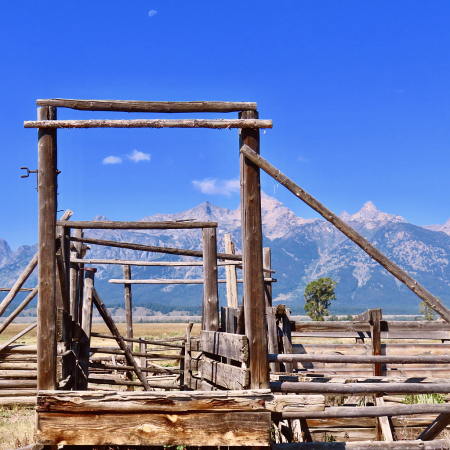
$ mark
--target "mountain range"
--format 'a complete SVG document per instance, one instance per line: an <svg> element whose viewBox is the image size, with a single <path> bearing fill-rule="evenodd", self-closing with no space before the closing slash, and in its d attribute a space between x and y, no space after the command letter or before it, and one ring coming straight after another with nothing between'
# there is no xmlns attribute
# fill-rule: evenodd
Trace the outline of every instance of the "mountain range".
<svg viewBox="0 0 450 450"><path fill-rule="evenodd" d="M272 248L272 264L277 282L273 287L274 303L285 303L296 313L303 313L303 295L305 287L311 280L329 276L338 282L336 292L337 300L332 304L331 311L338 314L357 314L369 308L381 307L386 314L417 314L420 300L327 221L320 219L302 219L277 200L262 193L262 209L264 245ZM443 225L415 226L401 217L381 212L369 201L355 214L351 215L344 211L340 217L355 229L446 304L450 306L450 220ZM195 311L201 305L202 287L197 285L133 285L133 302L154 311L171 309ZM218 221L218 251L224 251L224 234L230 232L239 254L241 246L241 209L231 210L205 202L196 207L176 214L157 214L140 219L140 221L164 221L194 219L201 221ZM110 240L141 243L146 245L201 249L201 230L145 230L133 231L111 230L87 230L85 236ZM0 239L0 287L11 286L37 250L37 246L21 246L13 253L6 241ZM107 304L118 307L123 306L123 286L107 283L110 278L123 278L121 265L99 265L95 282L97 289ZM85 257L108 259L130 259L146 261L189 260L193 258L141 252L92 245ZM158 278L202 278L202 267L144 267L132 266L133 279ZM219 292L221 304L226 304L225 285L220 285ZM28 282L28 286L35 286L38 278L35 272ZM110 220L103 216L96 216L94 220ZM219 277L224 278L224 268L219 270Z"/></svg>

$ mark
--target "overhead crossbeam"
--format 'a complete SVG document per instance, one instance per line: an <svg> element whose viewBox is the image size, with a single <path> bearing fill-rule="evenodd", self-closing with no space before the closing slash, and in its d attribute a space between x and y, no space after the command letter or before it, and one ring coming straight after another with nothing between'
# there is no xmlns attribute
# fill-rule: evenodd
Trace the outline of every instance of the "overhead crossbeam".
<svg viewBox="0 0 450 450"><path fill-rule="evenodd" d="M167 113L207 112L235 112L251 110L257 110L257 102L227 102L205 101L179 102L163 102L145 101L123 100L93 100L63 99L57 98L55 99L39 99L35 102L37 106L51 106L68 108L77 110L98 111L138 112Z"/></svg>
<svg viewBox="0 0 450 450"><path fill-rule="evenodd" d="M284 186L338 229L346 236L355 243L373 259L383 266L386 270L403 283L422 300L442 317L445 321L450 322L450 310L426 289L361 235L345 222L311 195L254 151L248 145L243 145L240 150L241 153Z"/></svg>
<svg viewBox="0 0 450 450"><path fill-rule="evenodd" d="M171 221L149 222L133 222L111 221L57 221L57 226L61 226L80 229L185 229L208 228L216 228L218 224L217 222L181 222Z"/></svg>
<svg viewBox="0 0 450 450"><path fill-rule="evenodd" d="M24 128L54 129L65 128L207 128L214 129L249 128L253 129L266 128L272 128L272 120L246 119L215 119L211 120L203 119L181 119L177 120L171 119L137 119L133 120L54 120L24 121Z"/></svg>

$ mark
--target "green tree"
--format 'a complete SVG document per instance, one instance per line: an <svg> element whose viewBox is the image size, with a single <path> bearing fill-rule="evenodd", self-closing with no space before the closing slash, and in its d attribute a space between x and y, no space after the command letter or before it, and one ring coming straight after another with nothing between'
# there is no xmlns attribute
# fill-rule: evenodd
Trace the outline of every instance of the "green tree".
<svg viewBox="0 0 450 450"><path fill-rule="evenodd" d="M338 283L329 278L319 278L318 280L310 282L306 287L304 297L306 302L304 308L308 316L315 321L324 321L324 317L329 315L328 309L332 301L337 299L336 298L334 290L337 284Z"/></svg>
<svg viewBox="0 0 450 450"><path fill-rule="evenodd" d="M434 320L436 313L434 310L423 301L421 301L419 309L419 313L423 315L425 320ZM438 297L434 297L440 302L442 300Z"/></svg>

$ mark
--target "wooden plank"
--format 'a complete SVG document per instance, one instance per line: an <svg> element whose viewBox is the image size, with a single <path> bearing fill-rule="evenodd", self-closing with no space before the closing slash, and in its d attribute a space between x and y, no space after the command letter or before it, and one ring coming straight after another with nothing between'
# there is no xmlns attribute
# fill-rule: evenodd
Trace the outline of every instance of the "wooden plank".
<svg viewBox="0 0 450 450"><path fill-rule="evenodd" d="M71 241L78 242L82 242L90 244L99 245L143 251L157 253L164 253L184 256L203 257L203 251L199 251L165 247L159 247L123 242L89 238L84 238L71 237ZM220 259L226 259L238 261L242 260L242 255L230 255L223 253L217 253L217 257Z"/></svg>
<svg viewBox="0 0 450 450"><path fill-rule="evenodd" d="M446 355L425 356L419 355L418 356L396 355L325 355L303 354L269 354L269 360L272 362L312 362L335 363L352 363L367 364L380 363L393 364L397 363L402 364L446 364L450 363L450 356Z"/></svg>
<svg viewBox="0 0 450 450"><path fill-rule="evenodd" d="M277 329L278 329L277 323L276 312L276 308L272 307L266 307L266 318L268 326L268 351L270 354L279 353L278 340L278 333ZM271 372L280 372L280 363L276 362L270 362L270 368Z"/></svg>
<svg viewBox="0 0 450 450"><path fill-rule="evenodd" d="M363 394L375 394L379 393L394 394L408 394L431 393L450 393L450 383L427 383L407 382L401 383L397 382L387 383L350 383L346 384L334 383L310 382L271 382L270 386L273 392L282 392L310 394L340 394L344 395ZM432 405L437 407L440 405Z"/></svg>
<svg viewBox="0 0 450 450"><path fill-rule="evenodd" d="M93 294L93 300L101 316L105 322L109 329L112 334L116 336L117 342L119 346L124 353L126 358L129 365L132 365L137 376L144 386L145 390L149 390L150 388L146 378L143 374L135 360L130 349L125 342L119 332L112 318L103 302L94 287Z"/></svg>
<svg viewBox="0 0 450 450"><path fill-rule="evenodd" d="M250 358L249 365L251 376L251 388L267 388L269 384L269 363L267 355L267 327L265 313L263 282L263 246L261 208L260 168L242 154L240 158L241 208L241 216L243 272L244 286L243 286L245 325L245 332L248 337ZM240 146L244 145L249 147L258 155L260 143L259 129L242 129L240 135ZM246 111L239 114L240 119L256 120L259 116L257 111Z"/></svg>
<svg viewBox="0 0 450 450"><path fill-rule="evenodd" d="M381 335L380 322L382 318L382 309L375 309L370 311L370 321L369 319L371 336L372 346L372 355L377 356L381 355ZM373 367L373 376L382 376L382 365L375 363Z"/></svg>
<svg viewBox="0 0 450 450"><path fill-rule="evenodd" d="M449 443L444 439L427 442L413 441L375 442L366 440L349 442L312 442L281 444L272 444L272 450L326 450L330 449L353 450L370 450L379 449L402 450L446 450L450 449ZM348 434L348 430L341 434ZM367 439L367 435L363 438ZM345 435L343 437L345 440Z"/></svg>
<svg viewBox="0 0 450 450"><path fill-rule="evenodd" d="M174 113L193 112L233 112L249 110L257 110L257 102L228 102L206 101L176 102L162 102L146 101L124 100L91 100L69 99L58 99L38 99L35 105L42 106L52 106L68 108L79 110L98 111L146 112Z"/></svg>
<svg viewBox="0 0 450 450"><path fill-rule="evenodd" d="M270 278L270 273L265 270L267 269L271 269L271 247L263 247L263 261L264 273L264 277L269 276ZM272 283L268 281L264 283L264 288L265 304L266 308L271 307L272 305Z"/></svg>
<svg viewBox="0 0 450 450"><path fill-rule="evenodd" d="M422 432L417 439L424 441L429 441L435 439L450 423L450 412L445 412L447 413L442 413Z"/></svg>
<svg viewBox="0 0 450 450"><path fill-rule="evenodd" d="M203 262L195 261L141 261L125 260L113 259L115 260L107 259L84 259L72 258L70 262L74 263L97 264L126 265L149 266L165 267L178 266L203 266ZM218 261L217 264L219 266L229 266L227 265L237 266L241 264L239 261ZM27 289L30 291L33 289Z"/></svg>
<svg viewBox="0 0 450 450"><path fill-rule="evenodd" d="M238 295L237 282L236 267L233 265L226 265L226 278L227 300L227 306L230 308L238 308ZM231 239L231 234L226 233L224 237L225 241L225 253L231 254L235 254L235 248L234 244Z"/></svg>
<svg viewBox="0 0 450 450"><path fill-rule="evenodd" d="M79 322L79 311L80 293L80 263L74 263L71 261L69 270L70 282L70 313L74 322L77 323ZM75 242L74 245L75 249L71 251L71 260L75 257L80 259L81 253L81 242ZM83 232L79 229L75 229L73 233L75 237L82 238ZM81 264L83 264L82 260Z"/></svg>
<svg viewBox="0 0 450 450"><path fill-rule="evenodd" d="M147 279L141 280L113 279L107 280L112 284L172 284L176 285L191 284L204 284L206 279L190 279L184 278L186 279ZM264 282L275 282L277 279L269 278L264 278ZM226 279L220 279L215 282L218 283L227 283ZM237 279L236 282L239 283L243 283L243 279Z"/></svg>
<svg viewBox="0 0 450 450"><path fill-rule="evenodd" d="M170 342L170 339L163 340L151 339L137 338L139 339L129 338L122 338L127 342L143 343L148 344L178 348L183 348L183 345ZM112 339L116 340L116 337L111 335L100 333L93 332L91 335L93 337L98 337L104 339ZM185 340L182 338L177 338L178 341Z"/></svg>
<svg viewBox="0 0 450 450"><path fill-rule="evenodd" d="M7 327L25 308L34 298L37 295L38 291L38 287L35 287L31 292L23 301L5 320L0 326L0 335Z"/></svg>
<svg viewBox="0 0 450 450"><path fill-rule="evenodd" d="M217 385L229 390L233 390L248 389L250 381L250 373L248 369L244 369L230 365L221 363L219 362L203 356L200 362L200 367L201 377Z"/></svg>
<svg viewBox="0 0 450 450"><path fill-rule="evenodd" d="M381 335L381 339L409 339L418 340L418 339L425 340L448 340L449 336L449 332L445 331L429 331L420 333L415 331L383 332L382 330ZM370 332L292 332L292 337L311 338L309 337L331 338L329 339L343 338L370 339Z"/></svg>
<svg viewBox="0 0 450 450"><path fill-rule="evenodd" d="M211 331L217 331L219 328L219 301L218 294L217 271L217 253L216 228L202 229L203 257L203 265L204 285L203 292L202 315L202 330Z"/></svg>
<svg viewBox="0 0 450 450"><path fill-rule="evenodd" d="M157 414L110 414L106 413L101 415L81 414L48 413L40 412L37 418L37 442L49 445L59 445L67 443L74 445L179 445L202 446L231 446L238 445L253 446L257 445L270 446L270 431L271 421L269 412L225 412L221 413Z"/></svg>
<svg viewBox="0 0 450 450"><path fill-rule="evenodd" d="M237 316L240 309L228 307L221 307L221 331L227 333L236 334L237 326Z"/></svg>
<svg viewBox="0 0 450 450"><path fill-rule="evenodd" d="M37 398L28 396L29 397L1 397L0 400L0 406L4 407L8 407L23 406L23 407L34 406L36 405L36 399Z"/></svg>
<svg viewBox="0 0 450 450"><path fill-rule="evenodd" d="M0 380L0 389L17 389L30 388L37 389L37 383L38 383L36 379L32 380Z"/></svg>
<svg viewBox="0 0 450 450"><path fill-rule="evenodd" d="M125 295L125 299L126 321L126 339L133 339L133 330L132 307L132 299L131 284L124 284ZM124 279L131 280L131 269L129 265L124 265L123 267ZM133 350L132 345L130 343L131 350Z"/></svg>
<svg viewBox="0 0 450 450"><path fill-rule="evenodd" d="M37 265L38 259L38 253L36 253L28 265L5 297L0 304L0 318L16 296L18 292L20 292L22 287L25 282L29 277L34 270Z"/></svg>
<svg viewBox="0 0 450 450"><path fill-rule="evenodd" d="M200 350L204 352L233 359L237 361L244 362L248 362L249 351L248 338L244 335L207 331L201 331L200 340Z"/></svg>
<svg viewBox="0 0 450 450"><path fill-rule="evenodd" d="M58 226L82 229L114 229L131 230L129 229L137 230L141 229L148 230L182 229L213 228L218 226L218 222L187 222L169 221L147 222L134 222L112 221L64 221L57 221Z"/></svg>
<svg viewBox="0 0 450 450"><path fill-rule="evenodd" d="M37 411L42 412L69 412L73 414L95 412L166 412L170 411L175 413L184 412L216 412L237 411L246 412L268 411L272 412L323 411L325 399L322 395L274 395L268 390L231 390L210 392L198 391L170 392L152 391L148 392L140 391L131 392L121 391L98 391L94 392L78 391L61 391L39 391L38 396Z"/></svg>
<svg viewBox="0 0 450 450"><path fill-rule="evenodd" d="M51 121L47 120L29 121L24 121L24 128L54 129L63 128L165 128L196 128L227 129L235 128L244 129L249 129L272 128L272 120L267 120L247 119L243 120L237 119L214 119L210 120L206 119L136 119L132 120L65 120Z"/></svg>
<svg viewBox="0 0 450 450"><path fill-rule="evenodd" d="M389 418L386 416L379 416L378 418L377 416L378 425L381 430L381 434L383 438L383 440L387 442L391 442L394 441L390 423L389 422ZM385 407L385 403L383 397L375 397L375 403L377 407Z"/></svg>
<svg viewBox="0 0 450 450"><path fill-rule="evenodd" d="M344 221L327 208L312 196L261 157L256 149L251 148L245 141L241 149L242 154L288 189L338 229L356 244L372 258L385 268L385 269L403 283L422 300L442 317L446 322L450 322L450 310L433 295L408 274Z"/></svg>
<svg viewBox="0 0 450 450"><path fill-rule="evenodd" d="M282 318L283 342L283 348L284 352L288 354L292 354L292 347L291 324L289 310L286 308L284 308L284 314L280 317ZM285 372L292 373L293 371L293 364L289 362L284 362ZM277 305L280 306L282 305Z"/></svg>

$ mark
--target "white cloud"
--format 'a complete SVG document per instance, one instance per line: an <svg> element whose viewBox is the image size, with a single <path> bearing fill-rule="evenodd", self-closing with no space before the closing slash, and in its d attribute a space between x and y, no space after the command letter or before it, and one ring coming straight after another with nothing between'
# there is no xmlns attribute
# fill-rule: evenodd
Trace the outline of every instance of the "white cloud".
<svg viewBox="0 0 450 450"><path fill-rule="evenodd" d="M114 156L109 156L103 159L103 164L107 165L108 164L118 164L122 163L122 159L120 157Z"/></svg>
<svg viewBox="0 0 450 450"><path fill-rule="evenodd" d="M150 161L151 155L135 150L133 150L132 154L126 156L130 159L137 163L137 162L142 161Z"/></svg>
<svg viewBox="0 0 450 450"><path fill-rule="evenodd" d="M157 11L156 10L153 10L149 11L149 17L152 17L156 15L157 13Z"/></svg>
<svg viewBox="0 0 450 450"><path fill-rule="evenodd" d="M297 158L299 159L298 160L301 162L309 162L309 159L301 156Z"/></svg>
<svg viewBox="0 0 450 450"><path fill-rule="evenodd" d="M231 193L239 192L240 188L240 183L238 179L226 180L221 180L210 178L206 178L201 181L196 180L192 181L195 189L199 190L203 193L213 195L217 195L217 194L229 196L231 195Z"/></svg>

